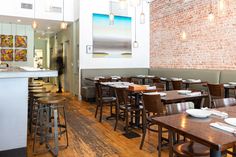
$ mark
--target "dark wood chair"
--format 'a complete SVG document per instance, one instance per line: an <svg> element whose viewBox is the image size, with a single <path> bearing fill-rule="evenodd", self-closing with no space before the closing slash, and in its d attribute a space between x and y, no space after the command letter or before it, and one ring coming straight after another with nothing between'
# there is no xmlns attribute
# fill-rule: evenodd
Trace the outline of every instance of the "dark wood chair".
<svg viewBox="0 0 236 157"><path fill-rule="evenodd" d="M182 80L175 81L173 80L171 81L172 83L173 90L181 90L182 88L182 83L183 85Z"/></svg>
<svg viewBox="0 0 236 157"><path fill-rule="evenodd" d="M121 77L121 82L132 82L132 78L130 77Z"/></svg>
<svg viewBox="0 0 236 157"><path fill-rule="evenodd" d="M208 107L212 108L213 106L216 107L215 102L214 104L214 100L219 99L223 99L224 97L224 85L222 84L207 84L209 94L210 106Z"/></svg>
<svg viewBox="0 0 236 157"><path fill-rule="evenodd" d="M152 80L153 84L157 83L161 83L161 81L159 77L154 77Z"/></svg>
<svg viewBox="0 0 236 157"><path fill-rule="evenodd" d="M236 99L234 98L225 98L221 99L215 99L214 102L216 108L224 107L231 106L235 106L236 104Z"/></svg>
<svg viewBox="0 0 236 157"><path fill-rule="evenodd" d="M165 91L165 85L161 83L155 83L152 85L156 86L156 89L158 92Z"/></svg>
<svg viewBox="0 0 236 157"><path fill-rule="evenodd" d="M184 102L180 103L170 104L165 105L166 109L166 115L170 115L177 114L184 112L188 109L194 109L194 103L192 102Z"/></svg>
<svg viewBox="0 0 236 157"><path fill-rule="evenodd" d="M116 101L116 120L114 129L116 132L117 125L120 118L120 113L122 112L124 113L125 125L125 131L127 135L128 133L129 123L129 119L133 119L133 118L138 115L134 113L141 112L140 116L141 116L145 115L142 113L143 109L143 107L142 105L136 106L131 100L130 102L129 94L128 90L124 88L117 88L115 89Z"/></svg>
<svg viewBox="0 0 236 157"><path fill-rule="evenodd" d="M151 119L155 117L164 116L165 114L164 105L161 101L161 98L159 94L154 95L150 95L146 93L146 95L144 92L143 96L143 100L142 98L143 104L143 113L145 113L145 116L143 116L143 122L142 120L143 126L143 133L140 145L140 149L142 149L144 142L146 134L146 131L147 129L155 132L157 132L159 131L152 128L151 127L157 124Z"/></svg>
<svg viewBox="0 0 236 157"><path fill-rule="evenodd" d="M97 115L99 107L100 107L100 114L99 121L102 122L103 107L105 104L109 104L110 106L110 113L112 117L112 107L115 106L116 98L112 96L112 93L109 87L107 88L103 88L103 86L100 82L109 82L103 79L102 80L96 83L95 82L96 99L96 103L97 105L95 113L95 117L96 119Z"/></svg>

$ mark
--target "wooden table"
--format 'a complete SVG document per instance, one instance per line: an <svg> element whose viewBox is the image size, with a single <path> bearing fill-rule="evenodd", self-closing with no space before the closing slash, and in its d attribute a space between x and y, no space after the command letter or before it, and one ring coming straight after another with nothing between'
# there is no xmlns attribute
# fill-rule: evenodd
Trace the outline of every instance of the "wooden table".
<svg viewBox="0 0 236 157"><path fill-rule="evenodd" d="M155 76L150 76L152 75L148 76L150 75L145 75L141 76L133 76L130 78L139 79L141 80L143 85L145 85L145 80L147 79L151 80L155 78Z"/></svg>
<svg viewBox="0 0 236 157"><path fill-rule="evenodd" d="M169 135L169 156L172 157L173 155L172 149L173 143L173 133L177 133L204 145L210 148L210 157L221 157L221 151L223 151L230 148L235 147L236 142L236 138L233 134L225 132L221 130L211 127L210 128L210 123L219 122L223 122L223 119L220 118L215 116L212 116L208 118L204 119L200 119L191 117L184 113L182 114L178 114L169 116L157 117L152 119L158 124L158 130L160 130L164 128L168 129ZM227 107L219 109L221 111L227 112L229 115L229 117L236 117L236 106L232 107ZM158 136L159 149L158 156L161 157L161 131L159 131Z"/></svg>
<svg viewBox="0 0 236 157"><path fill-rule="evenodd" d="M171 91L166 91L162 92L167 94L167 95L163 97L161 97L162 102L165 104L177 103L182 102L190 101L194 101L195 103L201 101L200 102L200 106L196 106L196 104L195 104L195 108L198 108L203 107L204 101L207 96L208 98L208 94L206 93L202 94L198 96L193 96L178 94L178 90L173 90Z"/></svg>

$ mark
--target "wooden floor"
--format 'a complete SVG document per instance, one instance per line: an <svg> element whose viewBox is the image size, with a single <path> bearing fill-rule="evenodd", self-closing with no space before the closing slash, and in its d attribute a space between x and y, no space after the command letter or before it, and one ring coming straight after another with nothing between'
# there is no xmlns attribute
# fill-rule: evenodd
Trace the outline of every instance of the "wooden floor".
<svg viewBox="0 0 236 157"><path fill-rule="evenodd" d="M61 149L59 153L59 157L152 157L157 156L157 152L156 148L157 144L157 134L152 132L148 132L146 138L144 145L143 150L139 150L139 146L141 137L134 138L132 139L128 139L122 135L124 125L123 120L119 122L117 131L113 130L115 120L108 120L104 119L108 116L109 109L108 108L104 111L106 112L103 119L103 122L101 123L96 119L94 117L95 108L95 104L88 103L83 101L78 101L77 98L72 96L68 94L62 94L68 98L67 111L67 116L69 135L69 147L66 149ZM49 153L46 153L38 155L32 155L32 140L29 136L28 141L28 157L34 157L32 156L41 157L49 157L53 156ZM165 157L167 156L167 151L168 150L164 151L162 156ZM140 130L134 130L137 132L141 135ZM63 140L60 141L63 142Z"/></svg>

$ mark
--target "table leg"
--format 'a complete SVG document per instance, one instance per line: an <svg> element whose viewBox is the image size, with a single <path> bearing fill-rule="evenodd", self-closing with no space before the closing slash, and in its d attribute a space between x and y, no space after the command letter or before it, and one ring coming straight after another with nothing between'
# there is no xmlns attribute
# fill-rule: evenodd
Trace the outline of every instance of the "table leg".
<svg viewBox="0 0 236 157"><path fill-rule="evenodd" d="M166 90L169 91L169 81L166 81Z"/></svg>
<svg viewBox="0 0 236 157"><path fill-rule="evenodd" d="M186 82L185 87L186 90L189 89L189 84L187 83Z"/></svg>
<svg viewBox="0 0 236 157"><path fill-rule="evenodd" d="M158 125L158 157L161 157L162 141L162 127Z"/></svg>
<svg viewBox="0 0 236 157"><path fill-rule="evenodd" d="M169 157L173 157L173 131L172 130L168 130L168 134L169 146Z"/></svg>
<svg viewBox="0 0 236 157"><path fill-rule="evenodd" d="M135 126L139 127L140 123L140 115L139 111L135 111ZM136 107L139 107L139 93L135 93L135 103Z"/></svg>
<svg viewBox="0 0 236 157"><path fill-rule="evenodd" d="M231 156L236 157L236 145L233 146L233 151L234 155Z"/></svg>
<svg viewBox="0 0 236 157"><path fill-rule="evenodd" d="M225 98L229 98L229 89L227 88L225 88Z"/></svg>
<svg viewBox="0 0 236 157"><path fill-rule="evenodd" d="M142 84L145 85L145 78L142 79Z"/></svg>
<svg viewBox="0 0 236 157"><path fill-rule="evenodd" d="M221 151L220 150L216 150L211 148L210 151L210 157L221 157Z"/></svg>

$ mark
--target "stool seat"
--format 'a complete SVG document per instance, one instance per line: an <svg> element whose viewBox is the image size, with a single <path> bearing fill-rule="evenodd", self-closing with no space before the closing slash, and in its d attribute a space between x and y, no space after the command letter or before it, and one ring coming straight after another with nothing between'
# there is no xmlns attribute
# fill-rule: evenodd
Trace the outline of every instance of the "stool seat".
<svg viewBox="0 0 236 157"><path fill-rule="evenodd" d="M174 145L173 150L173 151L177 156L184 157L208 157L210 155L210 151L209 147L207 147L203 145L196 142L189 141L191 142L186 142Z"/></svg>
<svg viewBox="0 0 236 157"><path fill-rule="evenodd" d="M39 93L50 93L50 91L45 89L37 89L35 90L29 90L29 93L34 93L32 94Z"/></svg>
<svg viewBox="0 0 236 157"><path fill-rule="evenodd" d="M63 103L66 99L65 98L60 96L61 97L57 96L52 96L48 97L43 97L38 99L38 102L42 104L58 104Z"/></svg>
<svg viewBox="0 0 236 157"><path fill-rule="evenodd" d="M32 95L36 98L47 97L58 96L58 94L56 93L40 93Z"/></svg>

